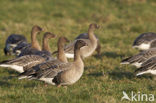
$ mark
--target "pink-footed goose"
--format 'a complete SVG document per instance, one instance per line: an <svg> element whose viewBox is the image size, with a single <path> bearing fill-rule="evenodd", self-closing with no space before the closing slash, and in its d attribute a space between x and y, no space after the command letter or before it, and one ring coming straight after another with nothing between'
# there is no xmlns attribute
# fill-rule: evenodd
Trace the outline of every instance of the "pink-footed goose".
<svg viewBox="0 0 156 103"><path fill-rule="evenodd" d="M147 50L151 48L155 48L156 46L156 33L151 32L147 32L147 33L140 34L135 40L133 43L133 48L136 48L140 50Z"/></svg>
<svg viewBox="0 0 156 103"><path fill-rule="evenodd" d="M141 67L136 70L135 71L136 76L142 75L145 74L149 74L156 75L156 56L151 58L150 59L143 63Z"/></svg>
<svg viewBox="0 0 156 103"><path fill-rule="evenodd" d="M136 66L138 68L140 68L144 62L145 62L149 59L155 56L156 56L156 48L151 48L151 49L143 51L135 55L122 60L121 63L122 64L130 64Z"/></svg>
<svg viewBox="0 0 156 103"><path fill-rule="evenodd" d="M80 50L80 52L83 58L87 57L91 55L92 55L92 53L96 50L98 42L98 41L94 34L94 31L100 27L96 24L90 24L88 31L88 39L77 39L75 40L71 43L65 46L64 50L65 52L66 57L69 58L74 58L74 46L77 41L77 40L81 40L85 42L88 46L82 47ZM54 54L58 52L56 51L54 52L52 53Z"/></svg>
<svg viewBox="0 0 156 103"><path fill-rule="evenodd" d="M27 40L23 35L17 34L13 34L9 35L5 43L4 54L7 55L12 55L13 54L13 50L19 43L26 42L27 44Z"/></svg>
<svg viewBox="0 0 156 103"><path fill-rule="evenodd" d="M98 43L97 44L96 51L99 56L101 53L101 46L99 38L95 35L96 38ZM89 39L88 33L83 33L79 35L75 38L75 40L80 39Z"/></svg>
<svg viewBox="0 0 156 103"><path fill-rule="evenodd" d="M53 59L51 56L51 54L46 47L48 47L48 43L46 43L45 42L49 41L48 40L48 39L53 38L55 38L55 35L49 32L47 32L44 34L43 41L44 43L46 44L43 44L44 51L40 51L36 50L31 54L30 55L26 55L19 57L16 58L11 60L8 60L0 62L0 67L8 67L13 69L21 73L22 72L23 72L27 69L32 67L43 62L47 60L49 60Z"/></svg>
<svg viewBox="0 0 156 103"><path fill-rule="evenodd" d="M44 63L39 64L24 72L19 75L19 79L27 78L32 79L37 79L53 85L71 85L78 81L82 75L84 70L84 64L81 57L80 48L81 48L88 45L82 40L77 40L74 47L74 62L70 62L66 63L62 62L59 60L54 60L48 61Z"/></svg>
<svg viewBox="0 0 156 103"><path fill-rule="evenodd" d="M40 52L41 48L37 39L37 35L40 34L41 30L42 32L42 28L36 25L32 27L31 36L31 44L29 43L23 42L18 44L17 47L15 47L13 51L16 55L17 54L18 57L26 55L28 55L35 50L39 50Z"/></svg>

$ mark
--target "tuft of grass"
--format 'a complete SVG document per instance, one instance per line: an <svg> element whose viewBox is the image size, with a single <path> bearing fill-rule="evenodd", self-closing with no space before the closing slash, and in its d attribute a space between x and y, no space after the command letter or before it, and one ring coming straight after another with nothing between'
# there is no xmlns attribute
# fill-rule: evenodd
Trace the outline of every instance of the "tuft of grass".
<svg viewBox="0 0 156 103"><path fill-rule="evenodd" d="M100 57L96 56L96 54L84 60L85 66L85 70L83 75L78 82L71 86L58 88L54 86L49 85L46 87L43 82L39 81L19 80L16 78L17 72L13 71L8 68L0 68L0 103L69 103L130 103L130 101L121 101L121 97L123 96L122 92L125 91L129 94L133 91L136 92L140 91L142 93L152 94L156 94L156 85L154 81L151 76L146 75L139 78L136 78L133 73L135 68L131 66L124 66L120 65L120 61L124 58L132 55L137 53L138 51L131 48L134 39L140 34L146 32L156 32L156 12L156 0L78 0L80 1L72 0L61 1L57 0L1 0L0 3L1 10L0 11L1 16L0 17L0 61L13 58L4 56L3 51L4 46L6 38L12 33L16 33L24 35L30 43L30 33L32 26L37 24L42 27L45 31L49 31L55 33L58 37L63 35L72 40L79 34L87 32L88 26L91 23L95 23L100 24L101 28L95 32L98 36L100 40L102 47L102 53ZM53 51L57 49L56 45L57 39L52 39L50 43L51 51ZM38 38L41 43L43 32Z"/></svg>

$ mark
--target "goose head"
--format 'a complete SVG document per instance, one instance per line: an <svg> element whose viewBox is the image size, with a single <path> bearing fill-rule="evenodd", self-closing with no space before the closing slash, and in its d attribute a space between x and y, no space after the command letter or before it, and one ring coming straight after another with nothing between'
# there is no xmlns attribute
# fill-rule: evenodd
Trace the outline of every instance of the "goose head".
<svg viewBox="0 0 156 103"><path fill-rule="evenodd" d="M37 25L34 25L32 28L32 33L35 34L39 33L39 32L43 31L42 28Z"/></svg>
<svg viewBox="0 0 156 103"><path fill-rule="evenodd" d="M50 32L46 32L44 35L45 40L46 39L55 38L56 36L56 35Z"/></svg>
<svg viewBox="0 0 156 103"><path fill-rule="evenodd" d="M65 43L70 42L66 37L62 36L61 36L58 41L58 45L60 45L64 48Z"/></svg>
<svg viewBox="0 0 156 103"><path fill-rule="evenodd" d="M42 50L50 52L50 48L48 42L49 39L57 37L56 36L56 35L50 32L45 32L44 35L43 39Z"/></svg>
<svg viewBox="0 0 156 103"><path fill-rule="evenodd" d="M90 24L89 27L89 29L94 30L99 29L101 27L99 25L95 24Z"/></svg>
<svg viewBox="0 0 156 103"><path fill-rule="evenodd" d="M77 41L75 45L75 49L79 49L84 46L88 46L88 44L82 40L77 40Z"/></svg>

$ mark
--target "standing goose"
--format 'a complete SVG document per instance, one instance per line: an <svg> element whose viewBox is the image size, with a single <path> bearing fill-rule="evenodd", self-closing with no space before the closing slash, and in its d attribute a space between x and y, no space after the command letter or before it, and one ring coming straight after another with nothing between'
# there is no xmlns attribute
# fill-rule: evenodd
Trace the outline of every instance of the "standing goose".
<svg viewBox="0 0 156 103"><path fill-rule="evenodd" d="M148 60L142 64L142 66L135 71L136 76L137 76L149 73L155 75L156 75L156 56L154 57L153 57Z"/></svg>
<svg viewBox="0 0 156 103"><path fill-rule="evenodd" d="M78 81L82 75L84 70L84 64L81 57L80 52L80 48L87 45L83 40L77 40L77 41L74 48L74 62L66 63L62 62L58 60L53 61L48 61L46 62L33 67L31 67L33 68L28 70L23 73L21 73L19 79L27 78L32 79L38 79L47 83L54 85L71 85Z"/></svg>
<svg viewBox="0 0 156 103"><path fill-rule="evenodd" d="M98 55L102 54L101 53L101 45L98 37L95 35L96 38L98 43L97 44L96 50ZM75 40L80 39L89 39L88 33L83 33L81 34L75 38Z"/></svg>
<svg viewBox="0 0 156 103"><path fill-rule="evenodd" d="M67 63L68 61L65 55L64 50L64 46L66 42L70 42L69 41L66 37L60 37L57 44L58 48L58 50L57 59L61 61L62 62Z"/></svg>
<svg viewBox="0 0 156 103"><path fill-rule="evenodd" d="M77 40L81 40L85 42L88 46L82 47L80 50L80 54L81 52L82 57L87 57L91 55L92 55L92 54L95 50L97 47L98 40L97 39L94 34L94 31L100 27L96 24L90 24L88 31L88 39L77 39L73 42L69 44L66 46L65 45L64 51L65 49L65 54L67 58L74 58L74 46L77 41ZM56 51L54 52L52 53L54 54L58 52Z"/></svg>
<svg viewBox="0 0 156 103"><path fill-rule="evenodd" d="M133 48L136 48L140 50L148 50L148 49L156 47L156 33L150 32L146 32L148 33L144 33L137 37L133 44Z"/></svg>
<svg viewBox="0 0 156 103"><path fill-rule="evenodd" d="M29 68L30 68L38 64L45 62L46 60L50 60L54 58L51 57L51 54L48 50L47 52L45 47L48 47L49 46L48 43L46 43L42 45L44 46L42 47L46 50L43 51L34 50L32 53L33 54L27 55L23 55L25 56L18 57L14 59L0 62L0 67L7 67L12 68L12 69L17 71L21 73L22 72ZM49 32L46 32L44 35L43 42L49 41L48 40L48 39L56 37L55 35Z"/></svg>
<svg viewBox="0 0 156 103"><path fill-rule="evenodd" d="M39 50L40 52L41 48L37 39L37 34L39 34L42 30L42 28L36 25L32 27L31 36L31 44L23 43L19 43L21 44L17 45L16 49L15 47L14 50L15 54L19 54L18 57L31 54L32 53L37 50Z"/></svg>
<svg viewBox="0 0 156 103"><path fill-rule="evenodd" d="M143 63L152 57L156 56L156 48L151 48L151 49L144 51L141 52L133 56L122 60L121 63L122 64L130 64L136 66L138 68L140 68Z"/></svg>
<svg viewBox="0 0 156 103"><path fill-rule="evenodd" d="M27 42L27 40L24 36L17 34L13 34L9 35L9 36L6 41L5 45L4 52L5 55L9 55L13 54L13 50L19 43L23 42Z"/></svg>

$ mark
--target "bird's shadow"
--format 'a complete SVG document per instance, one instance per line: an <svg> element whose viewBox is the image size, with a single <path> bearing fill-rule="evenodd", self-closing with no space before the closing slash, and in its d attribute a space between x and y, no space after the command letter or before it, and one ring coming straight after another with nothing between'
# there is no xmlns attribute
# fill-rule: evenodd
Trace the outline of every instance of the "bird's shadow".
<svg viewBox="0 0 156 103"><path fill-rule="evenodd" d="M135 73L131 72L120 72L112 71L114 72L110 72L108 73L109 77L115 80L120 80L125 78L130 79L138 78L139 79L144 79L142 78L147 79L151 79L152 81L153 77L150 75L146 75L136 76Z"/></svg>
<svg viewBox="0 0 156 103"><path fill-rule="evenodd" d="M10 87L14 84L12 84L6 81L0 80L0 87Z"/></svg>
<svg viewBox="0 0 156 103"><path fill-rule="evenodd" d="M97 77L104 76L104 73L102 72L96 72L94 73L90 73L86 75L90 76L94 76Z"/></svg>
<svg viewBox="0 0 156 103"><path fill-rule="evenodd" d="M95 58L99 58L100 59L105 56L108 58L113 58L124 57L126 55L122 54L118 54L115 52L102 52L100 55L96 54L94 56Z"/></svg>
<svg viewBox="0 0 156 103"><path fill-rule="evenodd" d="M120 80L124 78L130 79L135 78L135 75L133 73L129 72L120 72L112 71L114 72L110 72L108 73L109 77L115 80Z"/></svg>

